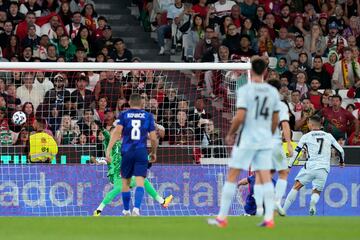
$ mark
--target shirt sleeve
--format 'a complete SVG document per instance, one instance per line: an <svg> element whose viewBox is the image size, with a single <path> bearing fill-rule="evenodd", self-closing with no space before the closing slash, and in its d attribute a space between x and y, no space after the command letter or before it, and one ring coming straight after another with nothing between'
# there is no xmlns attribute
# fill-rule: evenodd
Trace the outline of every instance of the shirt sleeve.
<svg viewBox="0 0 360 240"><path fill-rule="evenodd" d="M277 90L275 90L275 87L273 92L274 92L273 96L274 94L274 105L273 112L279 112L281 107L280 105L281 103L279 94Z"/></svg>
<svg viewBox="0 0 360 240"><path fill-rule="evenodd" d="M246 87L244 86L245 87L240 87L237 92L237 95L236 106L239 110L239 108L246 109L248 108L248 105L246 99L247 99L246 96Z"/></svg>
<svg viewBox="0 0 360 240"><path fill-rule="evenodd" d="M117 124L118 125L125 126L123 114L124 113L120 112L118 117Z"/></svg>

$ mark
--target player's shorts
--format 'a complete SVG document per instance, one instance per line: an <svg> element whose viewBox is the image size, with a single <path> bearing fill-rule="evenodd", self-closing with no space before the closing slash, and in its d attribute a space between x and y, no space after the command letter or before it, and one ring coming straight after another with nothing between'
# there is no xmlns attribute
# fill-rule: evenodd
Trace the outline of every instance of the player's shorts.
<svg viewBox="0 0 360 240"><path fill-rule="evenodd" d="M313 189L315 189L319 191L323 191L327 179L328 173L326 170L327 169L308 169L302 168L299 172L295 178L295 180L299 181L302 185L306 185L311 182L312 182Z"/></svg>
<svg viewBox="0 0 360 240"><path fill-rule="evenodd" d="M288 166L287 159L283 150L281 142L274 142L272 153L272 160L274 168L277 171L288 169Z"/></svg>
<svg viewBox="0 0 360 240"><path fill-rule="evenodd" d="M139 176L146 177L147 173L148 165L148 153L146 148L142 149L138 149L122 153L121 174L122 177L128 179L132 177L133 176Z"/></svg>
<svg viewBox="0 0 360 240"><path fill-rule="evenodd" d="M228 165L231 168L238 169L249 170L250 166L252 171L261 170L271 170L273 167L271 156L272 152L272 149L246 149L237 147L233 147L231 158Z"/></svg>

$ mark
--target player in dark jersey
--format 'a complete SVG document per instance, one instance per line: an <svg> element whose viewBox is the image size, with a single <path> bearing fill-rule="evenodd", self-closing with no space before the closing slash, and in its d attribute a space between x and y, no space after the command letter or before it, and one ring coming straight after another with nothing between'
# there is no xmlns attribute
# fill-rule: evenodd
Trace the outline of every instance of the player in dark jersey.
<svg viewBox="0 0 360 240"><path fill-rule="evenodd" d="M138 94L132 94L130 97L130 109L119 114L117 126L113 132L107 149L106 156L108 162L111 161L110 156L111 150L116 142L122 138L122 147L121 151L122 159L121 168L122 184L123 182L122 198L124 206L123 214L126 215L139 216L140 212L139 211L144 194L144 180L147 174L148 164L147 139L150 138L151 144L151 150L149 154L151 163L156 161L157 139L153 115L143 110L142 109L142 97ZM130 183L132 175L136 177L135 205L131 214L130 210L130 202L131 198L130 189Z"/></svg>

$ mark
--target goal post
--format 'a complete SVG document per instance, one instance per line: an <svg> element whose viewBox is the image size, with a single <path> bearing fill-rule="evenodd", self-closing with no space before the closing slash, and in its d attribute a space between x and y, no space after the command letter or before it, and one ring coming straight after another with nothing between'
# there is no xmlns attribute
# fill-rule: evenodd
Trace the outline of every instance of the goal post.
<svg viewBox="0 0 360 240"><path fill-rule="evenodd" d="M0 121L1 125L0 140L1 149L0 170L0 215L63 216L90 215L101 201L105 193L111 189L107 176L107 168L104 161L103 136L101 129L110 130L115 126L118 113L129 108L128 100L131 93L140 93L144 102L144 109L154 114L157 124L157 131L159 136L158 161L150 170L148 177L161 195L174 194L174 204L168 209L164 209L147 195L142 210L142 215L169 215L174 216L215 214L219 208L220 192L226 173L226 164L232 149L223 142L235 110L235 96L237 88L249 81L251 62L241 63L117 63L111 62L105 63L9 62L3 62L0 66L0 97L5 101L0 101ZM32 125L36 116L46 120L48 132L53 135L59 147L58 155L48 163L29 163L24 150L30 134L34 131ZM22 126L15 128L9 120L18 109L27 115L27 122ZM104 211L104 215L119 215L122 202L117 198ZM244 189L232 206L232 214L237 215L243 213Z"/></svg>

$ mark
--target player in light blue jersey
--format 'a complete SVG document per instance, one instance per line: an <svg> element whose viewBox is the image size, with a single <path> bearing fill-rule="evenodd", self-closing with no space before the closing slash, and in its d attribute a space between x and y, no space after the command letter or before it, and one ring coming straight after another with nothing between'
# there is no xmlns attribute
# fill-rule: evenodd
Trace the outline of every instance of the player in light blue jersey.
<svg viewBox="0 0 360 240"><path fill-rule="evenodd" d="M144 195L144 180L147 174L148 164L147 139L149 138L151 143L150 162L155 162L156 160L157 138L154 119L152 114L142 110L142 97L138 94L132 94L129 101L130 109L119 114L118 123L112 134L106 153L107 161L111 162L110 157L111 151L115 143L122 137L122 146L121 150L122 160L121 165L122 187L122 198L124 206L123 214L126 215L139 216L141 203ZM131 198L130 189L130 184L132 176L135 176L136 181L135 202L132 214L130 211L130 202Z"/></svg>
<svg viewBox="0 0 360 240"><path fill-rule="evenodd" d="M231 159L229 162L229 170L227 178L222 190L220 210L218 216L214 219L208 219L208 224L223 227L227 227L227 217L233 197L236 191L237 179L240 174L240 169L247 171L251 165L252 170L256 171L256 183L254 189L256 203L258 203L256 190L262 188L265 206L265 212L264 221L260 226L269 227L273 227L274 191L274 187L271 181L271 175L270 171L273 167L271 156L272 152L272 136L278 124L279 99L279 95L276 89L263 81L264 74L266 69L266 64L262 59L258 58L252 61L252 65L251 74L253 83L242 86L237 93L237 101L236 106L238 110L232 121L230 129L226 138L226 143L233 146Z"/></svg>
<svg viewBox="0 0 360 240"><path fill-rule="evenodd" d="M315 115L310 117L308 121L310 132L302 136L296 149L297 155L292 158L289 164L289 169L303 149L307 152L307 160L303 168L299 172L295 179L295 184L287 196L283 209L287 211L290 206L296 199L298 191L305 185L312 182L313 188L311 197L309 215L316 215L316 205L319 200L321 191L322 192L325 185L328 174L330 170L331 148L333 147L337 150L340 156L340 166L344 167L344 149L340 146L332 135L321 130L321 118Z"/></svg>
<svg viewBox="0 0 360 240"><path fill-rule="evenodd" d="M288 162L282 146L282 136L286 143L286 148L288 152L288 156L292 158L293 152L293 148L291 142L291 131L289 123L289 108L284 102L280 101L279 106L279 124L273 137L273 146L272 157L274 168L278 173L278 179L275 186L275 207L280 216L284 216L285 212L281 206L281 202L284 196L286 191L288 174L289 173L288 166ZM269 80L268 83L274 87L279 91L281 87L280 81L275 79L276 80ZM261 204L259 209L256 210L261 214L263 210Z"/></svg>

